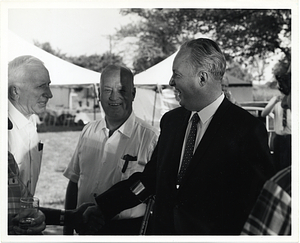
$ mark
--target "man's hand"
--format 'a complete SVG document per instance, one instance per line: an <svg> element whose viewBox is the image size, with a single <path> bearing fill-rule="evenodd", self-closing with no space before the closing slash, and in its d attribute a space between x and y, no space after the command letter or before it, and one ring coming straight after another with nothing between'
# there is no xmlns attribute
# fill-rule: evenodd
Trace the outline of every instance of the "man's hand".
<svg viewBox="0 0 300 243"><path fill-rule="evenodd" d="M65 219L64 224L65 226L69 226L76 229L76 231L83 226L83 219L82 215L85 210L90 206L96 205L93 203L83 203L81 206L76 209L72 210L66 210L65 213Z"/></svg>
<svg viewBox="0 0 300 243"><path fill-rule="evenodd" d="M275 103L276 101L276 103L282 100L284 98L280 95L279 95L277 96L276 97Z"/></svg>
<svg viewBox="0 0 300 243"><path fill-rule="evenodd" d="M24 210L15 216L12 220L13 225L13 230L14 230L16 234L28 234L30 235L41 234L42 231L46 228L45 221L45 215L39 210L36 211L31 209L28 209ZM31 221L29 226L28 229L23 229L19 227L19 220L23 218L33 218L33 220Z"/></svg>
<svg viewBox="0 0 300 243"><path fill-rule="evenodd" d="M77 232L81 235L89 235L98 234L100 229L102 228L105 223L105 220L103 215L99 207L95 205L88 207L83 214L83 219L84 227L83 227Z"/></svg>

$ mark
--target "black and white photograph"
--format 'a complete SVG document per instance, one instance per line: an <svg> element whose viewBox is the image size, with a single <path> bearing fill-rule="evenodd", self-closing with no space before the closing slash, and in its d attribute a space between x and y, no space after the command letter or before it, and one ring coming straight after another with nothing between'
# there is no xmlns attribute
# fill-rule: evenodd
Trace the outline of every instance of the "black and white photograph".
<svg viewBox="0 0 300 243"><path fill-rule="evenodd" d="M299 242L299 15L299 0L288 0L281 2L267 0L183 1L104 1L100 0L88 1L17 1L1 0L0 42L1 138L1 242Z"/></svg>

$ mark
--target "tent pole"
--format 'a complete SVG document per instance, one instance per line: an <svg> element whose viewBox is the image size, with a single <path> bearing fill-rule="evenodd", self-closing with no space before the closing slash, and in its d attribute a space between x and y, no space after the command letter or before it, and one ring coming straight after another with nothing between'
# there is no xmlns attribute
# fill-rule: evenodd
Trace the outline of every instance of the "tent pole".
<svg viewBox="0 0 300 243"><path fill-rule="evenodd" d="M73 107L72 106L72 95L71 97L72 92L72 88L70 88L68 89L69 93L69 107L68 107L71 112L72 110Z"/></svg>
<svg viewBox="0 0 300 243"><path fill-rule="evenodd" d="M156 105L157 93L158 87L156 86L154 90L155 91L154 102L153 112L152 121L152 126L154 126L155 113L156 109Z"/></svg>
<svg viewBox="0 0 300 243"><path fill-rule="evenodd" d="M96 106L95 98L97 98L96 86L97 85L93 84L94 90L94 97L93 101L94 101L93 107L94 115L94 120L96 120L96 109L95 104Z"/></svg>

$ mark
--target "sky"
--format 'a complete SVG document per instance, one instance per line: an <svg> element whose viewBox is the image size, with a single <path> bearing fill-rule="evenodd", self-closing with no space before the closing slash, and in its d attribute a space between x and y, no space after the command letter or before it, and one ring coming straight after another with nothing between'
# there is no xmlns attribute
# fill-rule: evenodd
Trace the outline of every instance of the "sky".
<svg viewBox="0 0 300 243"><path fill-rule="evenodd" d="M134 17L130 16L123 16L119 13L121 9L111 8L94 9L78 8L73 9L65 8L46 8L42 9L38 8L16 8L8 10L8 29L31 43L37 41L40 43L49 42L54 50L55 49L72 56L99 54L109 51L110 48L109 35L113 35L120 26L127 24L133 21Z"/></svg>
<svg viewBox="0 0 300 243"><path fill-rule="evenodd" d="M54 49L59 49L63 53L70 55L84 55L101 54L109 50L109 35L113 35L116 29L123 25L136 21L136 19L133 15L127 16L123 16L119 13L119 9L114 7L130 7L134 6L143 7L149 7L146 0L138 2L143 2L143 5L129 4L129 2L136 2L127 0L119 1L111 0L104 4L87 4L94 1L86 1L85 5L79 3L83 1L76 1L76 3L64 4L59 1L54 4L50 4L50 1L44 1L48 3L41 4L42 1L30 1L19 1L14 5L8 5L7 17L8 21L8 29L13 31L18 35L31 43L35 40L41 43L45 42L49 42ZM216 0L207 1L199 0L172 0L168 1L162 0L159 1L151 0L154 4L158 2L163 6L172 7L180 6L181 7L206 7L209 1L209 7L215 6L228 8L233 7L239 7L238 3L247 8L254 7L259 3L264 7L270 8L273 5L281 7L278 3L274 4L274 0L262 0L258 1L254 5L252 0L234 1L220 0L219 4ZM286 0L284 4L289 1L294 2L299 0ZM100 0L95 2L101 2Z"/></svg>
<svg viewBox="0 0 300 243"><path fill-rule="evenodd" d="M76 1L76 4L61 4L57 2L53 4L34 1L27 1L23 0L14 5L8 5L7 12L7 23L8 29L32 44L36 41L40 43L49 42L54 50L60 50L60 52L69 56L74 56L98 54L100 55L110 50L110 45L109 36L114 34L119 27L137 21L137 17L132 15L124 16L120 14L120 9L115 7L135 7L136 5L129 4L130 0L125 0L115 3L115 0L109 0L110 4L89 4L88 0L84 5L79 3L83 1ZM170 0L168 4L161 6L168 7L178 7L175 3L179 4L181 7L212 7L217 6L221 8L236 8L240 7L245 8L255 7L270 8L274 7L283 8L287 6L294 6L298 0L287 0L281 3L271 0L261 0L253 4L253 0L233 1L225 0L218 2L214 0L209 1L210 6L207 6L207 1L197 0L176 0L178 1ZM112 52L117 54L121 51L125 51L126 55L122 55L125 63L131 68L134 49L130 50L123 44L116 46L112 45ZM266 82L270 80L272 70L270 68ZM138 7L149 7L144 0L143 5L139 4ZM160 5L167 1L160 0ZM152 0L153 4L158 1ZM287 4L290 2L294 2L294 4ZM185 6L184 3L189 4Z"/></svg>

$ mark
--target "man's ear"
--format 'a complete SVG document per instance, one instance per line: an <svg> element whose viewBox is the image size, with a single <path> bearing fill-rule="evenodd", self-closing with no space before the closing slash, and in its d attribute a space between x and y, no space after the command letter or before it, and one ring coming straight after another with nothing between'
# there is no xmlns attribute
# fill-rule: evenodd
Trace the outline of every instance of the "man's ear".
<svg viewBox="0 0 300 243"><path fill-rule="evenodd" d="M14 100L14 101L18 100L19 96L19 88L17 86L11 85L13 86L9 86L8 91L8 95L9 99Z"/></svg>
<svg viewBox="0 0 300 243"><path fill-rule="evenodd" d="M199 71L198 74L199 84L201 87L205 85L208 79L208 75L207 72L201 71Z"/></svg>

